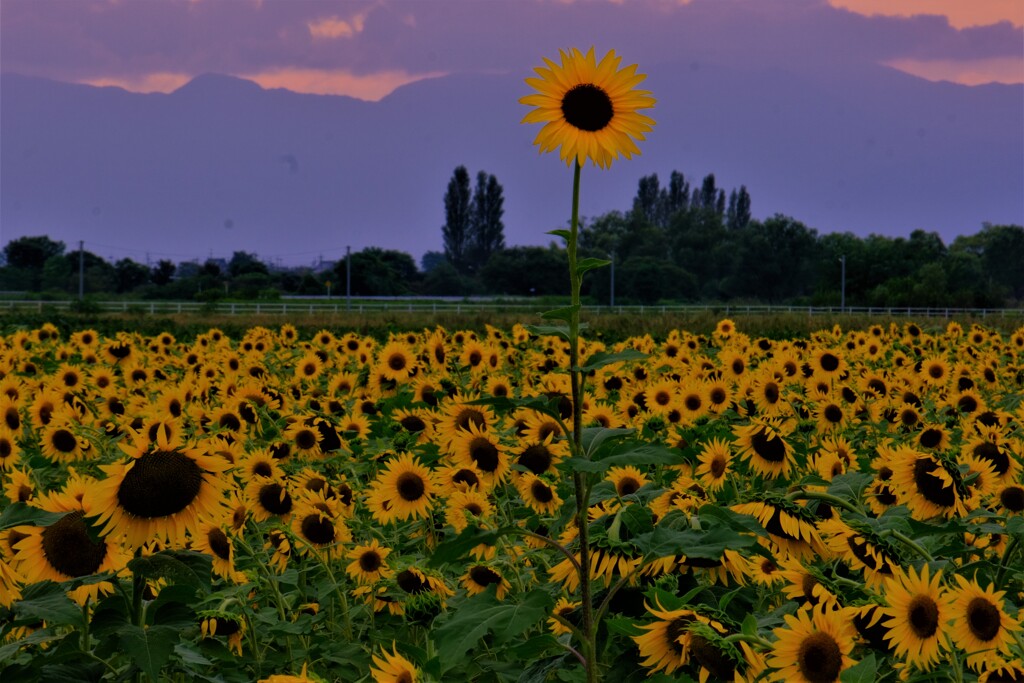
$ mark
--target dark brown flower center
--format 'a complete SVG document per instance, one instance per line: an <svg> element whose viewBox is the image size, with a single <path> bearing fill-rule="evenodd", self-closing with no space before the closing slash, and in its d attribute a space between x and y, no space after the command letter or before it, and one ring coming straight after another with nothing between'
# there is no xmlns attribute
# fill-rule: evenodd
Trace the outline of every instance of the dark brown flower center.
<svg viewBox="0 0 1024 683"><path fill-rule="evenodd" d="M827 683L837 680L842 667L842 653L838 644L831 635L821 632L815 632L802 640L797 655L797 665L802 675L812 683Z"/></svg>
<svg viewBox="0 0 1024 683"><path fill-rule="evenodd" d="M302 519L301 526L301 530L303 537L313 544L318 545L322 545L334 542L336 534L334 525L330 519L318 513L314 513L306 516Z"/></svg>
<svg viewBox="0 0 1024 683"><path fill-rule="evenodd" d="M399 494L405 501L412 502L416 501L423 497L426 490L425 484L422 478L417 474L413 472L404 472L398 477L396 487Z"/></svg>
<svg viewBox="0 0 1024 683"><path fill-rule="evenodd" d="M374 573L380 568L383 562L381 557L376 551L370 550L361 554L358 559L359 566L362 571L368 573Z"/></svg>
<svg viewBox="0 0 1024 683"><path fill-rule="evenodd" d="M614 110L611 98L602 88L592 84L579 84L569 90L562 98L561 109L567 123L575 128L589 132L595 132L604 129L611 121L614 115Z"/></svg>
<svg viewBox="0 0 1024 683"><path fill-rule="evenodd" d="M1001 491L999 495L1001 505L1011 512L1019 512L1024 511L1024 489L1020 486L1008 486Z"/></svg>
<svg viewBox="0 0 1024 683"><path fill-rule="evenodd" d="M77 440L69 430L65 429L58 429L51 435L51 443L56 450L62 453L70 453L74 451L77 445Z"/></svg>
<svg viewBox="0 0 1024 683"><path fill-rule="evenodd" d="M552 455L546 446L542 444L535 444L527 447L518 457L517 462L528 469L535 474L540 474L546 471L551 466L552 460Z"/></svg>
<svg viewBox="0 0 1024 683"><path fill-rule="evenodd" d="M132 467L124 476L117 494L119 506L132 515L149 519L170 516L184 509L195 501L199 494L203 483L202 470L194 460L183 454L175 451L156 451L143 455L135 461Z"/></svg>
<svg viewBox="0 0 1024 683"><path fill-rule="evenodd" d="M617 484L617 491L620 496L626 496L632 494L640 488L640 482L635 478L631 476L624 476Z"/></svg>
<svg viewBox="0 0 1024 683"><path fill-rule="evenodd" d="M218 557L224 560L230 560L231 548L231 543L224 531L219 528L212 528L207 535L207 542L212 552Z"/></svg>
<svg viewBox="0 0 1024 683"><path fill-rule="evenodd" d="M310 429L304 429L297 432L295 439L296 445L303 450L308 450L313 448L317 443L317 435Z"/></svg>
<svg viewBox="0 0 1024 683"><path fill-rule="evenodd" d="M949 507L954 505L956 497L953 486L944 484L942 480L933 474L941 466L927 458L918 458L914 466L914 481L919 493L929 502L942 507Z"/></svg>
<svg viewBox="0 0 1024 683"><path fill-rule="evenodd" d="M539 503L546 504L553 500L554 496L552 489L543 482L539 480L535 480L531 485L531 494Z"/></svg>
<svg viewBox="0 0 1024 683"><path fill-rule="evenodd" d="M400 588L406 592L411 594L415 594L421 592L427 588L426 583L420 578L418 574L410 570L405 570L397 575L396 580Z"/></svg>
<svg viewBox="0 0 1024 683"><path fill-rule="evenodd" d="M763 459L773 463L783 462L785 458L785 447L784 443L780 437L776 435L770 435L765 428L760 428L751 438L751 444L752 448L757 455Z"/></svg>
<svg viewBox="0 0 1024 683"><path fill-rule="evenodd" d="M469 443L469 454L471 458L482 471L492 473L497 470L500 464L499 454L497 448L486 437L476 437Z"/></svg>
<svg viewBox="0 0 1024 683"><path fill-rule="evenodd" d="M929 595L917 595L910 601L907 617L911 629L916 636L923 640L930 638L937 632L939 625L939 612L937 604Z"/></svg>
<svg viewBox="0 0 1024 683"><path fill-rule="evenodd" d="M470 424L474 425L479 429L486 427L486 419L483 413L473 408L463 408L456 417L455 423L458 428L469 432Z"/></svg>
<svg viewBox="0 0 1024 683"><path fill-rule="evenodd" d="M290 495L285 488L278 483L270 483L260 487L258 498L260 503L263 508L272 514L277 515L284 515L289 513L292 508L292 500Z"/></svg>
<svg viewBox="0 0 1024 683"><path fill-rule="evenodd" d="M469 575L473 582L482 586L487 586L493 584L500 584L502 580L501 575L489 568L484 566L475 566L469 571Z"/></svg>
<svg viewBox="0 0 1024 683"><path fill-rule="evenodd" d="M94 543L90 537L81 510L66 515L42 531L42 550L48 563L55 569L66 576L77 577L94 574L100 567L106 554L106 542Z"/></svg>
<svg viewBox="0 0 1024 683"><path fill-rule="evenodd" d="M968 605L966 611L967 624L972 634L982 642L989 642L998 635L1001 623L1001 614L999 609L986 598L979 596L972 599Z"/></svg>
<svg viewBox="0 0 1024 683"><path fill-rule="evenodd" d="M840 362L839 358L834 354L825 352L821 357L819 363L822 369L827 372L833 372L838 369Z"/></svg>

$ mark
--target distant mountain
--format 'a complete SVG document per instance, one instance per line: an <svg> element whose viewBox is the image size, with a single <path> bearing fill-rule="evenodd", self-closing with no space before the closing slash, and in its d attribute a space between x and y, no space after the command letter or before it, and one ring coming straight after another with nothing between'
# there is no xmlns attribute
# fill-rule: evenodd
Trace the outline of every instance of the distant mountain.
<svg viewBox="0 0 1024 683"><path fill-rule="evenodd" d="M541 158L531 143L539 127L518 124L528 109L515 101L529 91L519 75L456 75L410 83L378 102L264 89L249 81L216 74L201 75L171 94L144 94L3 74L0 83L0 243L25 234L46 234L74 245L80 238L103 257L202 258L244 250L294 263L339 256L345 246L398 248L416 255L441 247L442 196L455 165L495 174L506 190L506 241L510 244L544 244L551 238L543 233L568 221L571 174L552 154ZM1024 223L1024 87L1001 85L967 87L926 81L883 67L842 70L827 77L779 70L735 70L703 63L649 65L647 86L659 100L651 114L658 123L636 159L616 162L610 171L584 170L582 214L594 216L612 209L629 209L639 176L655 172L664 180L677 168L695 184L710 171L725 188L748 186L756 218L784 212L820 230L904 234L916 228L939 231L945 239L978 230L982 221Z"/></svg>

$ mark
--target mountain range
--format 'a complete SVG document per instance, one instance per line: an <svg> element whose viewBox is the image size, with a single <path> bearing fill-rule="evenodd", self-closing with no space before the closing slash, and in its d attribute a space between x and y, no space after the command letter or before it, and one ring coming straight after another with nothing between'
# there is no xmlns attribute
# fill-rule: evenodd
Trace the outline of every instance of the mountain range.
<svg viewBox="0 0 1024 683"><path fill-rule="evenodd" d="M572 172L554 155L540 156L531 142L539 128L518 123L528 109L516 101L530 91L520 75L484 73L442 76L404 85L378 102L263 88L250 81L218 74L202 74L171 94L145 94L3 73L0 82L0 244L23 235L45 234L110 258L189 260L241 250L287 264L338 258L347 246L399 249L420 257L426 250L442 250L443 194L456 165L496 175L504 189L507 244L547 244L546 231L568 224ZM917 228L936 231L947 240L977 231L983 222L1024 224L1024 85L965 86L923 80L883 66L846 66L825 71L725 66L697 61L651 65L644 86L659 100L649 114L658 122L635 159L615 161L610 170L584 169L580 213L592 217L613 209L628 210L640 176L681 170L693 185L712 172L721 188L748 187L755 218L783 212L818 230L901 235Z"/></svg>

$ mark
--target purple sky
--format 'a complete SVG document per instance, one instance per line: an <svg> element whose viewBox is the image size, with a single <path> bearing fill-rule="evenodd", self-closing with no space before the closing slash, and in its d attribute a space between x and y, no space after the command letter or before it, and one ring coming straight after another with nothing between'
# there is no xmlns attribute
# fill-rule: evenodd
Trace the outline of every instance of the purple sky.
<svg viewBox="0 0 1024 683"><path fill-rule="evenodd" d="M432 2L305 0L6 0L0 6L0 61L4 70L59 80L118 85L134 90L168 92L202 72L218 72L251 78L265 86L378 99L398 85L430 75L460 72L516 72L567 45L614 47L629 60L650 65L688 52L708 62L750 64L753 60L784 65L810 59L830 63L861 62L886 63L934 80L1024 82L1024 3L1019 0L884 0L724 0L668 1L437 0ZM864 15L845 7L892 12L936 12L911 16Z"/></svg>
<svg viewBox="0 0 1024 683"><path fill-rule="evenodd" d="M199 74L214 72L248 78L265 87L379 100L399 86L435 76L453 74L506 75L520 83L544 57L556 57L559 48L596 46L599 53L612 48L651 77L646 84L666 105L675 98L715 116L713 103L700 104L700 94L656 92L672 69L710 65L730 71L781 70L820 77L857 74L865 65L886 65L932 81L949 80L963 85L1024 82L1024 0L492 0L1 0L0 5L0 70L68 82L118 86L137 92L172 92ZM675 159L650 168L658 153L650 144L683 149L677 161L687 174L718 173L728 187L747 182L754 198L756 218L783 211L820 229L876 230L890 235L936 225L909 204L886 215L882 210L857 226L841 213L829 214L828 198L818 205L785 190L817 172L793 167L791 179L752 181L756 176L743 162L708 143L706 155L689 153L703 141L688 140L684 150L679 122L659 117L667 108L651 112L658 123L638 162L619 161L603 181L617 186L615 194L593 181L584 211L589 216L615 208L628 209L638 175L655 171L666 177ZM511 244L537 243L538 224L547 230L560 224L560 212L526 213L542 203L532 172L493 168L491 158L459 160L410 179L425 195L416 218L431 227L443 223L440 195L455 162L497 172L507 189L506 233ZM976 230L984 220L1017 220L1024 208L992 216L990 198L982 198L955 219L964 230ZM405 248L416 256L439 246L436 234L416 245L397 233L372 236L381 246ZM928 174L914 172L930 165L926 144L919 159L900 159L908 172L899 177L912 185ZM41 221L0 227L0 244L36 227ZM1024 204L1024 191L1000 189L997 196L1012 207ZM517 118L528 111L513 101L529 91L525 84L508 98ZM246 250L285 253L285 246L252 244ZM969 180L982 186L995 184L974 172ZM903 122L920 136L925 123ZM406 126L417 127L416 111L410 111ZM222 247L195 243L198 253ZM532 131L510 131L516 138L536 134ZM927 188L919 189L920 201L929 201Z"/></svg>

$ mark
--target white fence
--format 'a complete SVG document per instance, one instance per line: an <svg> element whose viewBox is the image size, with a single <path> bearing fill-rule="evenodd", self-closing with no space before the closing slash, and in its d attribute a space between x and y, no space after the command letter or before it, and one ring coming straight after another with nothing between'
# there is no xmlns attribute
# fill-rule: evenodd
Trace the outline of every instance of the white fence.
<svg viewBox="0 0 1024 683"><path fill-rule="evenodd" d="M468 300L464 301L401 299L360 299L348 302L343 299L294 300L267 302L220 302L206 303L191 301L90 301L86 305L89 310L143 314L178 314L195 313L225 315L314 315L375 312L440 313L507 312L540 313L551 308L550 304L495 300ZM583 306L584 311L597 314L688 315L707 313L721 316L789 313L834 316L840 314L919 318L945 318L956 317L1024 319L1024 308L1000 309L982 308L857 307L817 306L708 304L704 305L641 305ZM75 311L76 301L0 300L0 311Z"/></svg>

